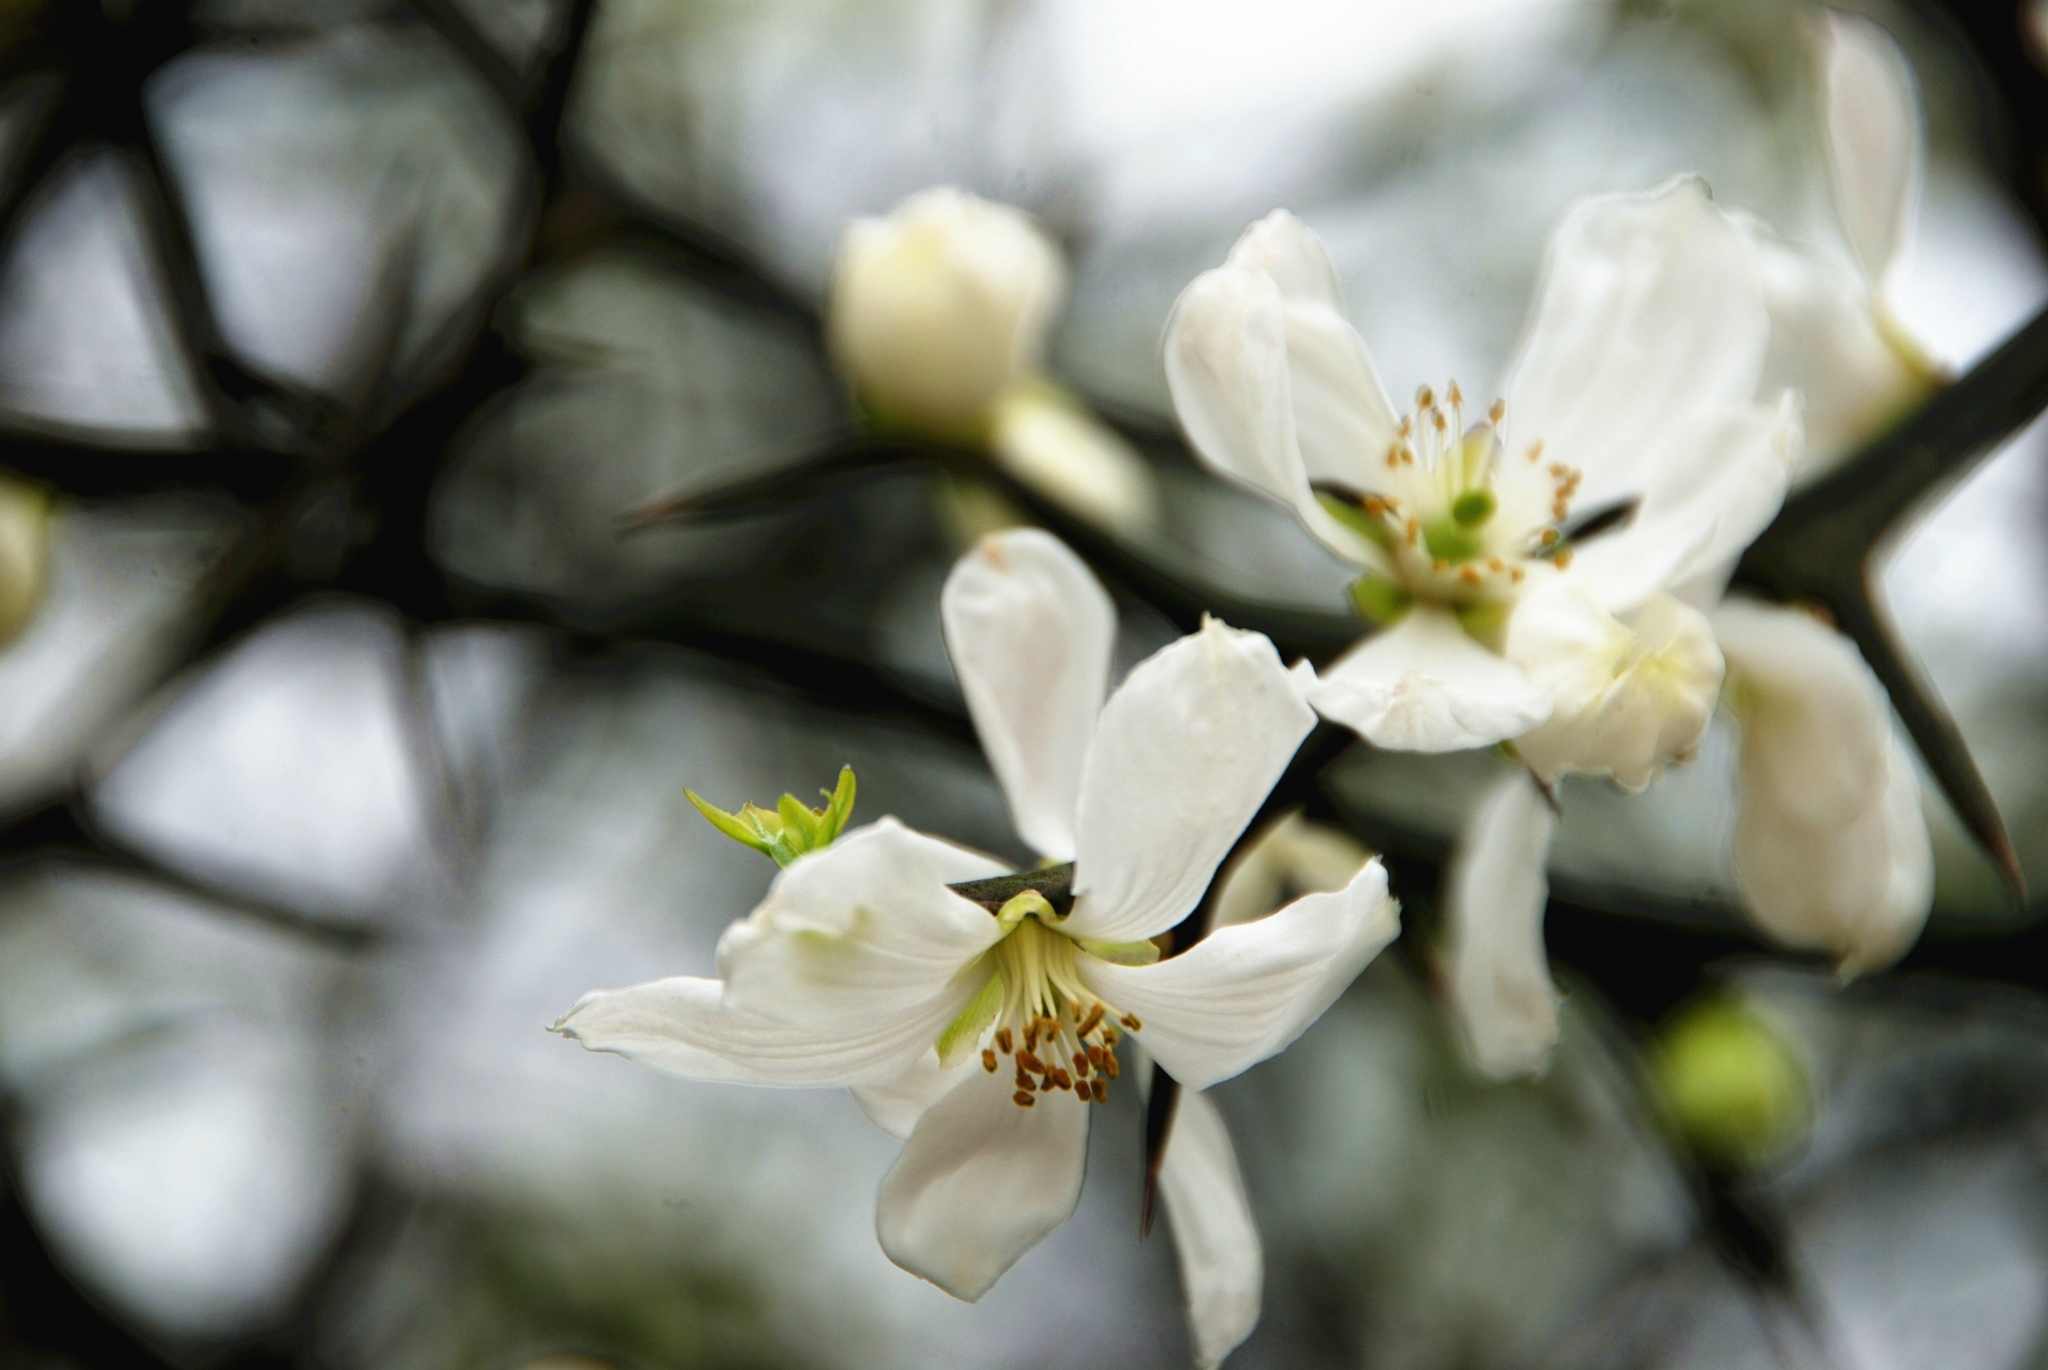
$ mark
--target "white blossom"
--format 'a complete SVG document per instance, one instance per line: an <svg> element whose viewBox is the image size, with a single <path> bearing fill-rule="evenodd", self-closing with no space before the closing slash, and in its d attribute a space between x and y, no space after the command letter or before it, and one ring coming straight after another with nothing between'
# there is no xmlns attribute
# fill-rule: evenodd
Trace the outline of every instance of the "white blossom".
<svg viewBox="0 0 2048 1370"><path fill-rule="evenodd" d="M1070 910L1031 892L990 907L951 887L1003 874L1003 864L882 819L790 862L759 907L720 939L718 980L682 977L584 998L556 1027L567 1036L691 1078L789 1086L849 1085L872 1118L907 1144L878 1194L877 1234L892 1260L963 1299L975 1299L1073 1210L1081 1185L1089 1112L1121 1072L1115 1049L1128 1032L1193 1095L1287 1046L1395 934L1397 911L1376 862L1338 892L1310 895L1261 920L1224 929L1163 961L1153 941L1187 916L1314 721L1269 641L1213 622L1141 663L1105 702L1113 618L1103 591L1055 539L1028 530L988 538L957 567L944 596L949 646L980 733L1025 839L1048 857L1073 859ZM1187 1272L1197 1346L1219 1359L1256 1319L1257 1256L1230 1249L1249 1221L1221 1130L1196 1101L1162 1178Z"/></svg>

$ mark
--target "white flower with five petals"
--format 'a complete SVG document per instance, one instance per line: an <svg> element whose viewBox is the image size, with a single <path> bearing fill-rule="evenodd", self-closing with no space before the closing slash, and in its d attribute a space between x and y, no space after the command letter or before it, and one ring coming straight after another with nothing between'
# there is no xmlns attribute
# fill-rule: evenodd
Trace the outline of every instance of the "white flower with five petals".
<svg viewBox="0 0 2048 1370"><path fill-rule="evenodd" d="M1724 667L1707 622L1679 593L1726 565L1775 514L1800 447L1797 400L1756 401L1771 327L1753 247L1695 179L1680 179L1651 194L1593 197L1571 211L1555 236L1532 317L1495 403L1469 416L1459 386L1418 392L1416 411L1397 418L1362 340L1344 317L1334 269L1319 240L1294 216L1279 211L1247 230L1224 263L1187 287L1166 327L1165 363L1178 414L1196 450L1217 470L1294 507L1311 531L1364 572L1354 591L1360 610L1384 627L1327 669L1309 692L1316 709L1383 747L1439 752L1510 741L1546 783L1568 772L1605 775L1634 790L1695 747L1711 715Z"/></svg>
<svg viewBox="0 0 2048 1370"><path fill-rule="evenodd" d="M1191 1092L1228 1078L1283 1048L1319 1016L1397 930L1397 911L1377 862L1337 893L1310 895L1263 919L1225 929L1164 961L1152 941L1187 916L1314 721L1269 641L1213 622L1141 663L1104 703L1113 617L1101 591L1056 540L1027 531L987 539L948 582L946 623L966 695L1020 831L1048 858L1071 857L1071 872L1000 880L1002 864L883 819L791 862L758 908L721 938L718 980L682 977L585 997L557 1026L566 1036L690 1078L786 1086L850 1086L872 1118L907 1142L878 1195L877 1234L892 1260L959 1297L974 1300L1070 1214L1079 1196L1091 1105L1106 1099L1126 1032ZM1163 1187L1187 1270L1199 1354L1218 1361L1256 1319L1256 1294L1222 1238L1250 1230L1219 1124L1199 1103L1168 1152Z"/></svg>

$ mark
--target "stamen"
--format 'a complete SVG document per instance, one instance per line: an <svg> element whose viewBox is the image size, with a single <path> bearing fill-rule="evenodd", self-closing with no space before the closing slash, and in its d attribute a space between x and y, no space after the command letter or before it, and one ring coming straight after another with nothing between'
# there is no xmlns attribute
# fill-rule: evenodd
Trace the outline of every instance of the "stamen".
<svg viewBox="0 0 2048 1370"><path fill-rule="evenodd" d="M1121 1016L1119 1021L1130 1031L1137 1032L1142 1030L1142 1025L1136 1015L1127 1013Z"/></svg>
<svg viewBox="0 0 2048 1370"><path fill-rule="evenodd" d="M1086 1053L1077 1053L1072 1059L1073 1072L1076 1077L1086 1079L1091 1073L1092 1068Z"/></svg>
<svg viewBox="0 0 2048 1370"><path fill-rule="evenodd" d="M1418 410L1427 411L1433 409L1435 402L1434 392L1431 387L1425 384L1418 388L1416 400Z"/></svg>
<svg viewBox="0 0 2048 1370"><path fill-rule="evenodd" d="M1028 1048L1017 1053L1017 1062L1020 1069L1027 1070L1040 1075L1047 1073L1046 1068L1032 1049ZM1031 1032L1027 1034L1027 1041L1031 1041L1035 1031L1035 1025Z"/></svg>
<svg viewBox="0 0 2048 1370"><path fill-rule="evenodd" d="M1098 1002L1093 1005L1078 1031L1078 1036L1085 1037L1094 1031L1095 1027L1100 1023L1106 1012L1105 1006Z"/></svg>
<svg viewBox="0 0 2048 1370"><path fill-rule="evenodd" d="M996 1052L990 1049L984 1049L981 1053L981 1059L985 1069L989 1073L995 1073L998 1067Z"/></svg>
<svg viewBox="0 0 2048 1370"><path fill-rule="evenodd" d="M1035 1096L1020 1089L1013 1097L1013 1102L1019 1106L1028 1108L1035 1106Z"/></svg>
<svg viewBox="0 0 2048 1370"><path fill-rule="evenodd" d="M1540 459L1544 450L1544 443L1542 439L1536 439L1529 448L1527 454L1527 459L1530 464L1536 464Z"/></svg>
<svg viewBox="0 0 2048 1370"><path fill-rule="evenodd" d="M1503 422L1505 413L1505 404L1503 399L1496 399L1487 412L1489 420L1497 427Z"/></svg>
<svg viewBox="0 0 2048 1370"><path fill-rule="evenodd" d="M1458 575L1460 581L1470 585L1479 585L1483 579L1476 567L1467 564L1460 567Z"/></svg>
<svg viewBox="0 0 2048 1370"><path fill-rule="evenodd" d="M1011 1054L1013 1050L1013 1040L1011 1030L1007 1025L997 1030L996 1039L997 1045L1001 1052L1006 1055Z"/></svg>
<svg viewBox="0 0 2048 1370"><path fill-rule="evenodd" d="M1015 1077L1015 1084L1017 1089L1022 1092L1030 1092L1037 1088L1035 1081L1020 1066Z"/></svg>
<svg viewBox="0 0 2048 1370"><path fill-rule="evenodd" d="M1093 1101L1098 1104L1106 1102L1107 1087L1105 1082L1098 1078L1091 1082L1091 1092Z"/></svg>

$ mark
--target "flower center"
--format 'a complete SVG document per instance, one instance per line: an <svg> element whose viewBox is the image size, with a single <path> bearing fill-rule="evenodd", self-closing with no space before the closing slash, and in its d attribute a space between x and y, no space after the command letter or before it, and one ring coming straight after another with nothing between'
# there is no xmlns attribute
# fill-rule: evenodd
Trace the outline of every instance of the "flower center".
<svg viewBox="0 0 2048 1370"><path fill-rule="evenodd" d="M1483 420L1466 425L1460 386L1453 380L1441 400L1428 385L1418 390L1415 410L1401 419L1396 436L1381 459L1371 492L1317 488L1325 509L1380 548L1391 572L1365 576L1354 592L1365 615L1384 623L1418 599L1460 608L1512 599L1532 563L1545 560L1562 568L1572 556L1564 534L1583 473L1560 462L1543 463L1543 442L1536 439L1511 458L1505 435L1506 404L1496 399Z"/></svg>
<svg viewBox="0 0 2048 1370"><path fill-rule="evenodd" d="M983 1067L992 1074L1001 1068L1000 1058L1011 1058L1015 1069L1014 1102L1021 1107L1034 1107L1038 1094L1069 1090L1082 1102L1104 1103L1109 1083L1120 1075L1115 1051L1120 1027L1136 1032L1142 1026L1133 1015L1121 1014L1089 992L1076 971L1074 940L1042 923L1036 914L1026 914L990 953L995 973L991 983L999 996L991 1042L980 1051Z"/></svg>

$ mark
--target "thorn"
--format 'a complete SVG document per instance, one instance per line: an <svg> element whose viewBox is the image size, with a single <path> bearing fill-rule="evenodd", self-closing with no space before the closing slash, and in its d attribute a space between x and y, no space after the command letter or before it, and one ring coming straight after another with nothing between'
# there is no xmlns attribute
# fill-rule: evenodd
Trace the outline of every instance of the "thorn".
<svg viewBox="0 0 2048 1370"><path fill-rule="evenodd" d="M1165 1152L1177 1110L1180 1086L1159 1064L1153 1063L1151 1087L1147 1105L1145 1140L1146 1147L1144 1181L1140 1218L1140 1238L1149 1236L1155 1216L1158 1185Z"/></svg>

